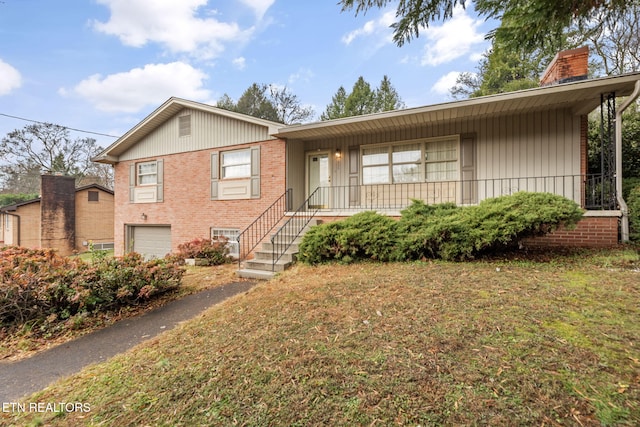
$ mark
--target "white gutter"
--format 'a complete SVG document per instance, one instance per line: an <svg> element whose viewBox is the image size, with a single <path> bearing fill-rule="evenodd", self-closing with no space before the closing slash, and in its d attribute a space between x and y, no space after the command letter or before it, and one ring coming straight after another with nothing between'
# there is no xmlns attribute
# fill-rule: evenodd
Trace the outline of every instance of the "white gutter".
<svg viewBox="0 0 640 427"><path fill-rule="evenodd" d="M616 166L616 188L617 200L622 214L621 223L621 242L629 242L629 228L628 207L622 195L622 118L622 114L627 107L633 102L635 101L640 94L640 80L637 80L635 84L635 88L632 94L627 98L616 112L615 127L615 144Z"/></svg>

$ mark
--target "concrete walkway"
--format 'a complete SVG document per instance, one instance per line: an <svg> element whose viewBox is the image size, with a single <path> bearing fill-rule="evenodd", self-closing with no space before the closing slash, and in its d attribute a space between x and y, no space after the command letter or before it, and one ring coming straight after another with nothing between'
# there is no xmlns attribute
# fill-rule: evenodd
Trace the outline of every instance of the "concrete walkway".
<svg viewBox="0 0 640 427"><path fill-rule="evenodd" d="M0 362L0 402L16 402L22 397L42 389L59 378L75 373L90 364L102 362L117 354L124 352L136 345L174 327L179 323L192 318L204 310L233 296L247 291L254 286L256 282L234 282L179 299L140 316L123 320L103 329L37 354L29 358L12 362Z"/></svg>

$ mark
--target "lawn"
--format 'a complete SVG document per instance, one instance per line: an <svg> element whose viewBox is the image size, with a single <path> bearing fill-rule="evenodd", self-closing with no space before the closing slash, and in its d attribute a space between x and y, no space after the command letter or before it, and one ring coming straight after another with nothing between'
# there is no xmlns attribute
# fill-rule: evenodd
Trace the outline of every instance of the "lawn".
<svg viewBox="0 0 640 427"><path fill-rule="evenodd" d="M609 252L586 252L488 259L463 263L439 262L298 266L244 294L210 309L202 315L103 364L92 366L28 398L24 402L78 402L90 405L90 412L1 414L6 423L63 426L110 425L127 426L152 425L182 426L203 425L425 425L572 425L640 425L640 259L634 250Z"/></svg>

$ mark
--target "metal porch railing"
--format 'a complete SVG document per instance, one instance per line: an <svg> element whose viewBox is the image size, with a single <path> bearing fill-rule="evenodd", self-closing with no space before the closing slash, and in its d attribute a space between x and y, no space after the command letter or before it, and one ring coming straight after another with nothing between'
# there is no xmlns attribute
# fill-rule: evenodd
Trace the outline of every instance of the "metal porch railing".
<svg viewBox="0 0 640 427"><path fill-rule="evenodd" d="M242 263L246 258L265 238L277 225L284 217L286 212L291 211L292 189L287 189L287 191L283 194L246 228L238 234L237 239L239 249L238 264L240 269Z"/></svg>

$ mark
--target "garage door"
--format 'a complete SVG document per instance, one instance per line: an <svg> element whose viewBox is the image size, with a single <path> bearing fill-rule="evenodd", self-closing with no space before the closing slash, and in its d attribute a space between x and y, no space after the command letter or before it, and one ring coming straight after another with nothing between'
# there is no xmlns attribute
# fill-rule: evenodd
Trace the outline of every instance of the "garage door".
<svg viewBox="0 0 640 427"><path fill-rule="evenodd" d="M158 258L162 258L167 254L171 252L171 230L170 226L134 226L132 230L133 251L140 253L147 259Z"/></svg>

